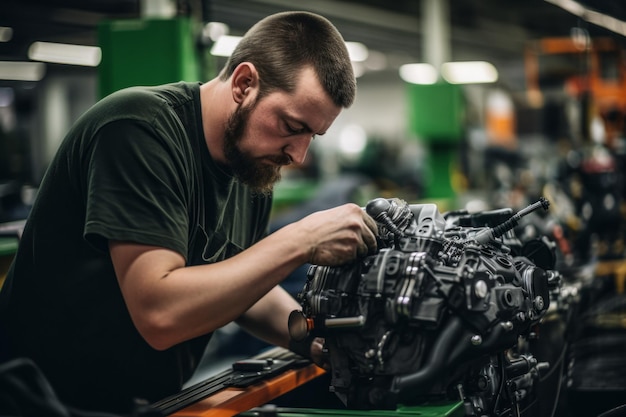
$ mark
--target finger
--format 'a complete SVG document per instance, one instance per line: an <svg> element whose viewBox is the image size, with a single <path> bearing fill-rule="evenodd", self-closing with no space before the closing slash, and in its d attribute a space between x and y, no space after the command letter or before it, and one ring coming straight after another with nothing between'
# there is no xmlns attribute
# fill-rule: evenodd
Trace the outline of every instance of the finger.
<svg viewBox="0 0 626 417"><path fill-rule="evenodd" d="M368 214L364 213L363 214L364 221L367 227L362 233L362 237L363 241L366 246L365 254L371 253L375 253L377 250L377 244L376 237L378 234L378 228L376 223Z"/></svg>
<svg viewBox="0 0 626 417"><path fill-rule="evenodd" d="M363 212L363 218L366 225L372 232L374 235L378 235L378 227L376 221L364 211Z"/></svg>
<svg viewBox="0 0 626 417"><path fill-rule="evenodd" d="M367 244L363 243L357 245L357 257L360 258L367 256L369 252L369 247Z"/></svg>

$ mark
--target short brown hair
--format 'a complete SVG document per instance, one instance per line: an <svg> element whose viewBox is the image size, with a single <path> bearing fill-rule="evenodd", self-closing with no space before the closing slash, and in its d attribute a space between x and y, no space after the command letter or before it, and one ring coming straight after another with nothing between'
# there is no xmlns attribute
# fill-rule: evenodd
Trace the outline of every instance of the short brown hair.
<svg viewBox="0 0 626 417"><path fill-rule="evenodd" d="M227 80L241 62L250 62L255 65L260 77L260 97L276 89L291 92L295 89L296 78L302 68L307 65L312 66L325 90L336 105L346 108L353 103L356 93L356 83L350 59L343 37L332 23L322 16L308 12L282 12L265 17L248 30L230 57L220 75L220 79Z"/></svg>

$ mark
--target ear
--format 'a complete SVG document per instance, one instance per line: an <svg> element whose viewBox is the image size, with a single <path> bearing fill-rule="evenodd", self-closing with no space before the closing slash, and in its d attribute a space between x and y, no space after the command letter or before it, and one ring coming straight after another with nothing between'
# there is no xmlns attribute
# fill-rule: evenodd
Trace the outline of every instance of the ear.
<svg viewBox="0 0 626 417"><path fill-rule="evenodd" d="M259 78L258 73L254 65L248 62L243 62L237 66L233 72L231 79L231 84L233 99L238 103L243 102L246 98L254 95L258 89L259 85Z"/></svg>

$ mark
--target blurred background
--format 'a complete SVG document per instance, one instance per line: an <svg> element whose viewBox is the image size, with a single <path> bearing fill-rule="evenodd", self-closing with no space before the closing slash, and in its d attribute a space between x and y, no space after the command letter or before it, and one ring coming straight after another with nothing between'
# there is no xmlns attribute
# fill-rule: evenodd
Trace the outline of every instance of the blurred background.
<svg viewBox="0 0 626 417"><path fill-rule="evenodd" d="M373 196L400 197L410 202L435 201L442 211L465 207L471 210L505 207L518 209L544 195L552 201L552 213L562 227L562 244L571 263L598 255L618 259L623 253L621 226L623 192L624 116L626 109L626 4L611 0L399 0L323 0L294 2L273 0L0 0L0 224L0 233L11 234L24 220L49 162L70 125L98 99L125 86L212 79L222 67L235 42L254 23L268 14L296 8L321 13L334 22L347 42L359 83L356 103L341 114L327 134L314 141L305 165L287 171L276 188L274 216L275 228L311 211L349 201L364 203Z"/></svg>
<svg viewBox="0 0 626 417"><path fill-rule="evenodd" d="M49 162L70 125L99 98L129 85L151 85L182 80L209 80L217 74L237 39L256 21L274 12L297 9L321 13L334 23L347 41L358 80L356 104L342 113L325 136L315 139L304 167L290 168L276 188L272 228L276 229L311 212L350 201L363 205L373 197L399 197L411 203L436 202L441 211L464 208L473 211L510 207L516 211L544 196L552 202L549 215L534 224L557 243L562 268L574 270L573 279L593 289L583 301L569 356L577 361L577 371L569 373L568 387L575 392L609 392L623 399L626 391L625 337L614 337L624 333L624 290L626 267L624 255L625 183L623 174L626 157L624 116L626 111L626 3L616 0L323 0L309 1L263 0L0 0L0 269L0 280L17 246L20 231ZM302 287L303 270L284 283L293 295ZM258 348L246 343L227 346L246 346L245 356ZM603 355L604 363L589 360Z"/></svg>
<svg viewBox="0 0 626 417"><path fill-rule="evenodd" d="M392 2L373 0L326 0L294 2L274 0L0 0L0 222L23 218L49 161L71 123L97 99L124 86L186 80L208 80L217 73L225 61L229 45L259 19L271 13L295 8L322 13L333 21L349 43L358 79L358 97L354 106L343 113L328 134L314 142L306 167L288 173L277 189L277 211L308 199L329 181L348 176L366 198L369 193L399 196L408 200L433 199L453 209L474 201L520 207L530 194L539 195L545 183L559 177L566 153L601 143L616 148L622 139L626 86L623 51L626 29L626 8L621 2L608 0L509 0L401 0Z"/></svg>

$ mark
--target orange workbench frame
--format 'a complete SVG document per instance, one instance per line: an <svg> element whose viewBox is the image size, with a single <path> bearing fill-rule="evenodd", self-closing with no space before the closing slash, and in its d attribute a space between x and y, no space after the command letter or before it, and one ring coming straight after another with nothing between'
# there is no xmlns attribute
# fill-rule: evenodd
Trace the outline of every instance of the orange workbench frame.
<svg viewBox="0 0 626 417"><path fill-rule="evenodd" d="M312 364L303 367L288 370L274 377L256 383L244 388L227 387L187 407L173 413L171 417L230 417L259 406L263 405L284 394L325 373L324 369Z"/></svg>

